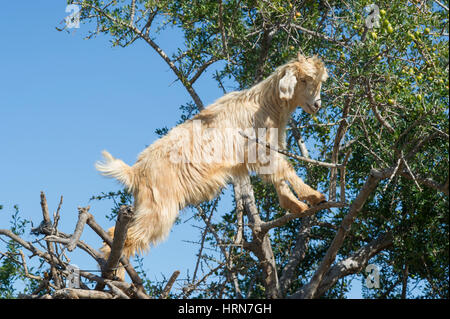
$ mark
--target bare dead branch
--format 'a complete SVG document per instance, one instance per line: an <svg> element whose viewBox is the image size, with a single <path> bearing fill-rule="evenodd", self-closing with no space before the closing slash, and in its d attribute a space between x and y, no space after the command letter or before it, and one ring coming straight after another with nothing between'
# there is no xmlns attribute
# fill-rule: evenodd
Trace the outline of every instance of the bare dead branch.
<svg viewBox="0 0 450 319"><path fill-rule="evenodd" d="M28 268L27 266L26 259L24 255L22 250L19 250L19 251L21 258L22 262L22 266L24 270L25 274L26 277L37 280L42 280L42 278L41 277L29 274Z"/></svg>
<svg viewBox="0 0 450 319"><path fill-rule="evenodd" d="M238 195L242 200L249 223L249 225L252 230L253 238L252 242L244 246L244 248L251 250L257 257L263 272L263 279L266 290L266 298L281 298L281 294L276 263L270 240L268 236L267 232L262 232L261 226L263 223L262 221L255 203L254 194L249 175L237 178L239 179L234 181L240 184L239 189L241 193Z"/></svg>
<svg viewBox="0 0 450 319"><path fill-rule="evenodd" d="M109 279L113 279L112 278L114 274L114 270L118 267L119 261L121 257L125 242L129 223L133 215L133 212L130 206L121 206L119 210L115 227L114 232L114 236L109 256L104 267L102 267L102 277ZM101 289L99 286L97 289Z"/></svg>
<svg viewBox="0 0 450 319"><path fill-rule="evenodd" d="M449 196L449 191L448 176L446 181L447 182L445 182L441 184L428 177L422 177L416 174L414 178L417 183L421 184L439 191L443 193L447 196ZM399 173L402 177L404 177L410 179L412 179L412 175L408 172L403 171Z"/></svg>
<svg viewBox="0 0 450 319"><path fill-rule="evenodd" d="M83 231L85 225L89 216L88 212L90 208L90 206L86 206L88 207L80 207L78 208L79 214L78 221L75 230L73 234L70 238L67 244L67 248L69 251L73 251L77 245L77 243L80 238Z"/></svg>
<svg viewBox="0 0 450 319"><path fill-rule="evenodd" d="M79 289L69 288L66 288L55 291L53 295L53 298L58 299L114 299L114 296L110 293L101 291L91 290Z"/></svg>
<svg viewBox="0 0 450 319"><path fill-rule="evenodd" d="M63 196L61 195L59 204L58 205L57 209L53 217L53 230L54 228L57 233L57 229L60 217L60 211L63 201Z"/></svg>
<svg viewBox="0 0 450 319"><path fill-rule="evenodd" d="M57 225L57 221L54 220L53 225L52 225L48 208L47 200L43 191L41 191L40 196L41 201L40 201L43 217L43 221L44 225L48 225L51 229L52 233L55 229L54 225ZM60 279L56 270L55 265L52 261L50 264L51 267L50 270L56 286L60 289L62 287L62 283ZM47 242L47 250L51 256L55 254L55 248L52 243ZM58 207L58 214L62 202L62 198Z"/></svg>
<svg viewBox="0 0 450 319"><path fill-rule="evenodd" d="M344 159L342 165L340 169L340 202L345 203L346 201L345 188L346 190L346 177L345 179L346 171L346 167L352 150L353 149L349 148L346 153L344 157Z"/></svg>
<svg viewBox="0 0 450 319"><path fill-rule="evenodd" d="M76 244L79 248L85 251L99 263L99 265L100 265L105 262L101 253L96 250L89 245L84 242L80 240L78 240ZM44 237L44 240L48 242L53 242L60 243L66 245L70 244L70 236L64 233L60 232L59 231L59 236L53 235L51 235Z"/></svg>
<svg viewBox="0 0 450 319"><path fill-rule="evenodd" d="M121 299L130 299L130 297L125 294L122 290L115 286L115 285L112 281L108 280L106 280L105 283L111 290L112 293L117 296Z"/></svg>
<svg viewBox="0 0 450 319"><path fill-rule="evenodd" d="M10 238L31 252L32 252L33 256L35 255L44 259L48 261L49 263L53 262L56 264L64 264L63 262L59 260L56 256L50 254L42 251L37 248L31 244L31 243L24 240L19 236L15 234L11 231L7 229L0 229L0 235L2 235L6 236Z"/></svg>
<svg viewBox="0 0 450 319"><path fill-rule="evenodd" d="M121 281L116 281L107 279L94 275L91 273L86 271L80 270L80 276L84 277L93 282L96 282L104 285L111 284L120 289L128 296L131 298L147 299L151 299L150 298L147 294L143 293L139 287L137 287L133 284Z"/></svg>
<svg viewBox="0 0 450 319"><path fill-rule="evenodd" d="M80 276L95 282L99 285L108 286L111 292L103 292L93 291L80 281L81 289L72 289L64 288L64 282L62 278L70 275L67 267L70 262L63 250L57 256L53 248L54 243L67 245L71 243L85 251L97 261L101 266L109 264L103 260L103 255L79 239L83 230L83 226L86 222L101 236L107 236L103 239L113 246L112 252L120 250L107 234L95 221L92 215L88 212L88 208L79 208L79 218L74 234L69 235L57 230L55 221L52 225L45 195L41 191L41 206L44 219L39 226L33 229L34 235L46 235L45 239L47 246L47 252L38 249L33 243L37 243L41 246L46 247L40 243L42 239L32 242L25 241L21 237L6 229L0 229L0 236L6 236L32 253L31 257L37 256L49 264L53 272L47 274L44 278L31 274L29 271L24 253L21 249L17 255L21 257L20 261L11 256L6 256L22 267L27 278L40 281L39 286L29 295L20 295L24 298L124 298L133 298L150 299L145 293L139 276L126 258L122 257L118 260L116 254L112 253L113 263L117 264L120 259L134 283L130 284L123 282L110 280L92 274L85 270L80 270ZM119 221L116 226L120 234L125 227L125 219L131 219L131 206L123 206L119 217ZM62 201L62 197L57 210L54 216L59 216ZM49 292L43 297L37 296L45 289ZM115 238L119 241L124 240L117 233ZM54 290L51 293L50 288Z"/></svg>
<svg viewBox="0 0 450 319"><path fill-rule="evenodd" d="M388 177L392 173L393 169L388 169L381 171L372 169L365 183L353 202L352 203L347 214L344 218L333 240L319 266L309 283L293 295L294 298L310 299L316 297L317 290L322 281L324 276L329 269L332 263L335 259L338 251L341 248L345 238L350 231L351 225L368 198L376 188L381 180Z"/></svg>
<svg viewBox="0 0 450 319"><path fill-rule="evenodd" d="M168 281L161 294L159 298L161 299L165 299L168 298L169 293L172 288L172 287L180 273L180 271L176 270L171 276Z"/></svg>
<svg viewBox="0 0 450 319"><path fill-rule="evenodd" d="M267 148L274 151L292 158L312 164L325 167L334 168L339 168L343 165L339 164L323 162L311 159L307 157L297 155L292 153L285 150L280 149L268 143L261 141L256 137L254 138L250 137L243 132L241 131L238 133L250 141L263 145Z"/></svg>
<svg viewBox="0 0 450 319"><path fill-rule="evenodd" d="M142 280L139 275L131 264L128 259L123 256L119 259L123 267L124 267L133 283L138 289L140 293L145 294ZM106 231L100 226L98 224L92 214L89 213L89 217L87 223L90 227L95 232L100 236L105 243L111 247L112 245L112 240Z"/></svg>
<svg viewBox="0 0 450 319"><path fill-rule="evenodd" d="M45 195L43 191L41 191L40 196L41 200L40 202L42 210L43 215L43 219L46 224L51 224L50 215L49 213L47 201Z"/></svg>

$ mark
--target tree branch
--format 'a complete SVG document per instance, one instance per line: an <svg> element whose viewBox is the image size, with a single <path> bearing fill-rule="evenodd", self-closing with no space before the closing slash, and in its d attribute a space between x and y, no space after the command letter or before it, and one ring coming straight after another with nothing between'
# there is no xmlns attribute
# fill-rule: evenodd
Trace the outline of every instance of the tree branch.
<svg viewBox="0 0 450 319"><path fill-rule="evenodd" d="M239 134L246 138L251 142L255 142L264 146L269 149L289 157L302 161L312 164L325 167L332 168L339 168L343 166L340 164L323 162L316 160L311 159L308 157L300 156L292 153L285 150L280 149L268 143L260 141L257 137L253 138L252 138L247 135L242 131L239 131Z"/></svg>
<svg viewBox="0 0 450 319"><path fill-rule="evenodd" d="M109 256L103 268L102 266L102 277L108 279L112 279L114 273L118 266L120 258L121 258L126 238L129 223L133 215L133 212L130 206L124 205L120 207L114 231L114 236ZM103 288L102 285L98 285L97 289L101 290Z"/></svg>
<svg viewBox="0 0 450 319"><path fill-rule="evenodd" d="M54 300L55 299L113 299L113 295L111 293L93 290L80 289L68 288L63 288L65 289L56 290L53 295Z"/></svg>
<svg viewBox="0 0 450 319"><path fill-rule="evenodd" d="M292 220L296 218L300 218L313 215L322 210L332 208L340 208L348 206L347 204L340 202L327 202L314 206L303 212L298 214L294 213L288 212L284 215L274 220L266 222L262 222L260 226L261 230L261 233L266 233L271 229L276 227L280 227L284 225Z"/></svg>
<svg viewBox="0 0 450 319"><path fill-rule="evenodd" d="M159 298L161 299L165 299L167 298L172 287L180 273L181 272L177 270L172 274L162 292Z"/></svg>
<svg viewBox="0 0 450 319"><path fill-rule="evenodd" d="M128 259L123 256L120 259L120 261L130 277L133 283L137 286L140 291L144 292L142 280L139 275L131 264ZM91 213L88 219L87 223L102 239L105 243L111 247L113 241L105 230L98 225Z"/></svg>
<svg viewBox="0 0 450 319"><path fill-rule="evenodd" d="M281 298L281 293L277 271L277 267L270 240L267 233L262 231L261 226L263 223L261 219L255 203L254 194L249 175L244 175L233 182L238 183L240 192L236 201L241 199L249 221L249 225L252 231L253 237L252 242L243 247L250 250L258 257L263 273L264 286L265 285L267 298Z"/></svg>
<svg viewBox="0 0 450 319"><path fill-rule="evenodd" d="M308 217L303 219L303 221L297 236L295 245L290 254L289 259L285 267L283 268L282 273L280 280L280 286L283 296L285 296L287 291L291 285L294 279L295 271L300 262L305 258L308 245L310 240L311 228L313 221L312 217Z"/></svg>
<svg viewBox="0 0 450 319"><path fill-rule="evenodd" d="M343 243L345 238L350 231L351 225L368 198L371 195L378 185L381 179L388 177L393 170L389 169L381 171L372 169L365 183L357 196L350 206L348 214L344 218L333 240L319 266L309 283L293 295L294 298L310 299L317 297L317 290L322 281L324 276L329 269Z"/></svg>
<svg viewBox="0 0 450 319"><path fill-rule="evenodd" d="M79 216L77 224L75 230L73 234L70 238L67 244L67 248L69 251L73 251L77 245L83 231L85 225L89 216L88 212L90 208L90 206L89 206L82 208L80 207L78 208L79 212Z"/></svg>
<svg viewBox="0 0 450 319"><path fill-rule="evenodd" d="M331 161L333 164L337 164L339 155L340 148L340 144L342 140L345 135L348 128L348 123L347 119L349 112L352 99L352 95L348 94L345 99L344 103L344 107L342 112L342 116L335 138L331 157ZM337 171L338 167L333 167L330 172L329 200L336 200L336 185ZM348 92L352 92L356 79L352 78L349 83Z"/></svg>
<svg viewBox="0 0 450 319"><path fill-rule="evenodd" d="M423 177L415 175L415 181L419 183L439 191L443 193L447 196L449 196L449 182L448 184L449 177L447 177L446 182L445 182L441 184L428 177ZM409 179L413 179L412 175L408 172L403 171L399 173L401 174L400 175Z"/></svg>
<svg viewBox="0 0 450 319"><path fill-rule="evenodd" d="M136 34L148 43L163 59L169 66L186 89L191 96L200 111L204 108L203 103L198 95L190 83L177 67L175 65L166 53L148 36L148 33L144 33L135 26L120 19L115 18L110 15L103 10L95 6L85 2L85 6L93 9L106 18L111 21L122 26L127 28ZM154 19L149 19L150 22Z"/></svg>
<svg viewBox="0 0 450 319"><path fill-rule="evenodd" d="M327 291L336 284L339 279L348 275L357 273L363 270L370 259L381 251L391 247L393 243L393 234L389 232L381 235L356 251L353 255L337 263L327 272L317 290L316 297L323 295Z"/></svg>
<svg viewBox="0 0 450 319"><path fill-rule="evenodd" d="M57 219L55 218L53 225L52 225L48 208L47 200L43 191L41 191L40 196L40 201L43 217L44 226L45 225L49 225L49 226L52 230L51 229L52 233L55 228L56 230L57 223ZM62 283L60 277L59 279L58 273L55 267L54 263L50 263L50 270L56 286L60 289L62 287ZM55 247L51 244L53 243L47 243L47 249L50 255L54 255L55 253ZM56 216L58 216L62 201L62 197L61 200L57 210Z"/></svg>
<svg viewBox="0 0 450 319"><path fill-rule="evenodd" d="M203 73L208 67L220 59L216 57L211 57L209 60L204 63L203 64L203 65L199 67L196 73L189 81L190 85L192 86Z"/></svg>

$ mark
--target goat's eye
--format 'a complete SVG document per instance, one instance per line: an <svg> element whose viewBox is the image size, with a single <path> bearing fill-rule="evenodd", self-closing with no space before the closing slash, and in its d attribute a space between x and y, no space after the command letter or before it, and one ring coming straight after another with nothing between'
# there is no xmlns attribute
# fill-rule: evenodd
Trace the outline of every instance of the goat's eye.
<svg viewBox="0 0 450 319"><path fill-rule="evenodd" d="M300 81L304 84L306 84L307 80L306 82L306 79L300 79Z"/></svg>

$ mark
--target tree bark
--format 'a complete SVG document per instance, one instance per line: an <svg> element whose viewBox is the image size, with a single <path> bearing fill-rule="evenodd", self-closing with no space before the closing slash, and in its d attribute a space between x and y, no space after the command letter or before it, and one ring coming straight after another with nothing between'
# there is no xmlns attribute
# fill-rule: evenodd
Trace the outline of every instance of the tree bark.
<svg viewBox="0 0 450 319"><path fill-rule="evenodd" d="M248 218L253 237L252 242L248 245L245 246L252 251L258 259L263 273L263 278L265 289L266 297L272 299L281 298L281 293L275 260L270 240L268 236L267 232L262 231L261 226L262 222L257 208L255 202L254 194L249 175L236 179L233 183L239 183L236 201L241 200Z"/></svg>
<svg viewBox="0 0 450 319"><path fill-rule="evenodd" d="M377 171L379 170L372 169L365 183L357 196L351 205L348 213L344 218L332 242L320 264L317 270L308 284L291 296L294 298L311 299L316 297L318 288L333 262L347 235L350 231L351 226L359 212L369 197L377 187L380 180L389 176L392 170Z"/></svg>

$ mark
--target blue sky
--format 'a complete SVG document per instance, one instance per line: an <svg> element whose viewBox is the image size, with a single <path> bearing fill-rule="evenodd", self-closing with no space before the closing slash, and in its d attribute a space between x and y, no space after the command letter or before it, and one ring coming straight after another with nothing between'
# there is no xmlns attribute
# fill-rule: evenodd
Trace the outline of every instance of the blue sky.
<svg viewBox="0 0 450 319"><path fill-rule="evenodd" d="M42 219L39 202L40 190L46 193L50 210L55 211L62 194L64 198L61 215L61 231L72 233L77 219L77 207L91 205L91 211L104 229L113 225L104 217L110 212L111 202L88 201L95 194L122 189L114 180L102 177L95 170L94 163L101 158L101 150L106 149L129 164L133 164L138 153L157 139L154 129L174 126L180 115L179 106L189 101L189 96L178 82L170 69L154 51L143 43L136 42L131 48L112 48L107 38L101 36L91 40L83 40L83 25L74 33L58 32L55 28L66 15L64 1L34 1L29 3L9 2L3 4L0 13L0 36L2 40L0 56L0 205L5 206L0 212L0 228L8 228L14 204L18 204L22 217L31 220L36 226ZM185 274L184 270L195 265L194 255L198 249L195 245L185 242L198 240L198 230L188 223L175 226L169 239L149 252L145 260L145 266L151 279L170 276L174 270L179 269ZM221 96L221 92L212 82L204 80L198 83L198 90L206 104ZM95 269L95 263L84 255L72 254L73 262L85 269ZM161 46L169 50L182 40L177 32L171 32L170 36L162 38ZM101 240L87 229L82 238L95 247L101 246Z"/></svg>
<svg viewBox="0 0 450 319"><path fill-rule="evenodd" d="M39 1L19 2L9 1L2 4L0 15L0 37L2 41L0 53L0 205L5 206L0 212L0 228L8 228L14 204L18 205L22 216L37 225L42 219L39 202L40 191L45 191L51 212L56 210L60 196L64 196L60 223L62 232L72 233L78 216L77 207L91 205L91 212L105 229L113 225L104 217L110 212L111 202L88 201L94 194L122 189L115 181L99 176L94 167L95 161L99 160L101 150L105 149L130 164L134 163L138 153L157 139L154 129L173 126L180 117L179 106L186 103L190 98L163 60L145 43L137 42L128 48L112 48L107 38L100 36L92 40L84 40L83 36L87 31L82 26L71 34L56 31L65 15L65 1ZM149 278L161 280L163 275L168 278L176 269L181 270L180 278L185 278L187 268L193 270L198 247L186 241L196 241L200 231L187 222L175 226L168 240L151 250L145 258L144 269L148 271ZM210 72L197 82L195 87L206 106L223 94L212 79ZM171 31L164 37L159 37L158 44L169 53L183 41L177 32ZM71 253L72 262L83 269L96 269L95 262L83 253ZM81 238L95 247L102 246L99 239L87 227Z"/></svg>

